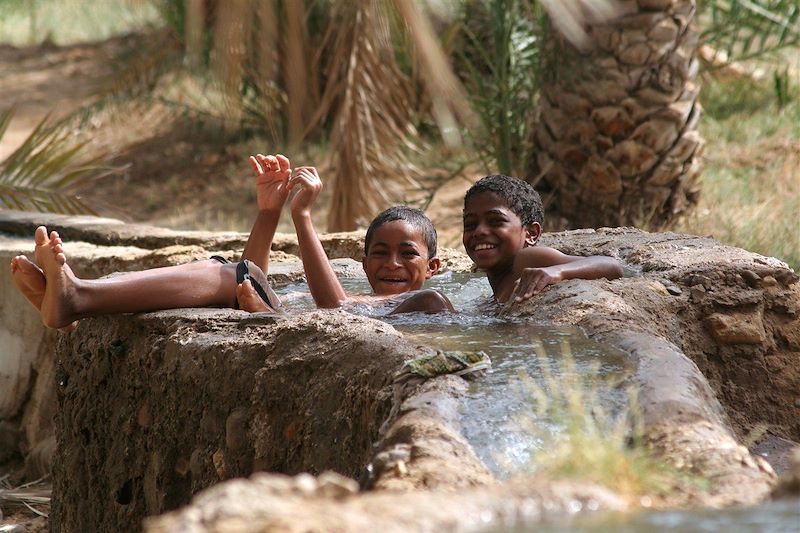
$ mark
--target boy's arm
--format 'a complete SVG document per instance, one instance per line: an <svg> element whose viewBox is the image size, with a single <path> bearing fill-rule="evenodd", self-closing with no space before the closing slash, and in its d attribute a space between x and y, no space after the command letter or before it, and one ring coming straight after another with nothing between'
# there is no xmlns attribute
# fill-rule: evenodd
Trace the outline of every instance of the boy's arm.
<svg viewBox="0 0 800 533"><path fill-rule="evenodd" d="M276 229L279 221L281 210L289 194L288 180L291 174L290 161L284 156L279 154L275 156L259 154L248 159L254 171L256 179L257 201L259 211L251 231L241 259L248 259L258 265L265 274L268 272L269 254Z"/></svg>
<svg viewBox="0 0 800 533"><path fill-rule="evenodd" d="M309 288L317 306L321 308L338 308L347 299L347 295L335 274L317 234L311 218L311 206L322 188L322 184L315 167L300 167L289 181L289 189L300 187L291 202L291 212L296 231L301 256L305 273Z"/></svg>
<svg viewBox="0 0 800 533"><path fill-rule="evenodd" d="M519 278L508 301L521 301L536 295L549 285L558 283L564 280L577 278L582 279L594 279L605 278L610 280L622 277L623 271L621 264L616 259L606 256L590 256L586 257L567 255L555 249L546 247L525 248L516 258L514 268Z"/></svg>

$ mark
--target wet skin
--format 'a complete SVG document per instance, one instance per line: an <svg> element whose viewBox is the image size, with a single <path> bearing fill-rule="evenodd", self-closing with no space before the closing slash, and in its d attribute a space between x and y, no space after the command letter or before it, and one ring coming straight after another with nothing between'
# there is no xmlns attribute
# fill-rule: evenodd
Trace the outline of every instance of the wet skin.
<svg viewBox="0 0 800 533"><path fill-rule="evenodd" d="M491 281L492 277L505 276L513 271L515 259L523 248L535 245L541 233L540 225L534 223L527 227L523 226L520 219L506 204L500 196L492 192L482 192L470 198L465 205L463 219L463 234L462 241L467 253L479 269L486 271Z"/></svg>
<svg viewBox="0 0 800 533"><path fill-rule="evenodd" d="M428 259L429 252L421 232L404 220L396 220L384 224L377 228L372 237L369 250L363 261L363 268L376 295L392 295L417 290L438 270L440 261L436 258Z"/></svg>

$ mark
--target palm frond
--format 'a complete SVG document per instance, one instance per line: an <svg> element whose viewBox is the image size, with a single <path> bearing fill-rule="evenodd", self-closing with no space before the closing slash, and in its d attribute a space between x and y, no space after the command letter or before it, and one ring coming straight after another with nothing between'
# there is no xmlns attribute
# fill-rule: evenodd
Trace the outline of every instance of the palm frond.
<svg viewBox="0 0 800 533"><path fill-rule="evenodd" d="M41 506L49 510L51 502L51 495L52 491L49 484L44 484L42 478L16 487L12 487L8 480L9 475L5 475L0 480L0 508L4 508L8 509L16 507L24 507L37 515L47 517L49 514L33 506Z"/></svg>
<svg viewBox="0 0 800 533"><path fill-rule="evenodd" d="M478 122L474 112L470 106L467 92L454 72L428 19L416 2L401 0L394 0L394 5L402 17L408 29L410 39L418 55L423 84L431 100L431 111L446 144L453 146L461 146L460 124L470 128L474 127Z"/></svg>
<svg viewBox="0 0 800 533"><path fill-rule="evenodd" d="M763 59L785 48L800 46L800 4L795 0L708 0L702 4L709 21L700 36L702 44L710 45L721 57L719 63L728 64L755 58Z"/></svg>
<svg viewBox="0 0 800 533"><path fill-rule="evenodd" d="M387 34L389 27L387 16L381 5L370 0L360 0L353 2L337 2L330 22L337 31L328 33L332 48L327 73L327 83L315 121L319 121L330 113L334 116L331 135L331 144L336 172L328 225L328 231L351 230L368 220L377 212L402 196L404 190L415 185L414 178L419 172L406 157L407 151L417 149L411 139L415 133L410 117L412 96L409 81L396 64L393 48Z"/></svg>
<svg viewBox="0 0 800 533"><path fill-rule="evenodd" d="M71 192L89 181L121 170L104 164L108 157L106 153L87 159L81 159L86 142L75 139L69 122L63 121L53 122L47 117L38 124L21 145L0 164L0 204L5 208L69 214L95 214L92 208ZM13 114L13 110L0 111L0 133L4 131Z"/></svg>

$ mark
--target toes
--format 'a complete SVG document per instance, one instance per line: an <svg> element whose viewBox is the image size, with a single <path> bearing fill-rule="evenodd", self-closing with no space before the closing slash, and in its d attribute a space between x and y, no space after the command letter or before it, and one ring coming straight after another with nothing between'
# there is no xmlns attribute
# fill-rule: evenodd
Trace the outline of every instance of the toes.
<svg viewBox="0 0 800 533"><path fill-rule="evenodd" d="M55 257L56 261L59 265L64 265L66 262L66 257L64 253L60 252L56 253Z"/></svg>
<svg viewBox="0 0 800 533"><path fill-rule="evenodd" d="M45 245L48 239L47 236L47 230L45 226L39 226L35 231L35 241L36 245L40 246Z"/></svg>

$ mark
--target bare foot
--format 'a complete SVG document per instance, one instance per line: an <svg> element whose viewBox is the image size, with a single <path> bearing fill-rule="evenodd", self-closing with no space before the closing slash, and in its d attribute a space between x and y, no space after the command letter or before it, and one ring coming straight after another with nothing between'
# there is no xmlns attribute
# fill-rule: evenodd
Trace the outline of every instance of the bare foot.
<svg viewBox="0 0 800 533"><path fill-rule="evenodd" d="M46 282L44 274L40 268L23 255L20 255L13 258L10 265L12 277L17 288L30 303L39 310L44 296Z"/></svg>
<svg viewBox="0 0 800 533"><path fill-rule="evenodd" d="M19 291L40 313L46 287L46 279L43 272L37 265L33 263L24 255L20 255L13 258L11 262L11 268L12 278ZM69 325L58 329L65 334L72 331L78 326L78 320Z"/></svg>
<svg viewBox="0 0 800 533"><path fill-rule="evenodd" d="M250 312L274 312L274 310L267 306L257 293L249 280L245 280L236 286L236 293L239 309Z"/></svg>
<svg viewBox="0 0 800 533"><path fill-rule="evenodd" d="M62 241L54 230L48 238L45 226L39 226L35 233L35 257L37 262L43 270L46 281L45 291L40 310L43 323L48 327L61 329L72 326L75 312L73 308L75 287L75 277L71 270L66 264L66 257L63 252Z"/></svg>

